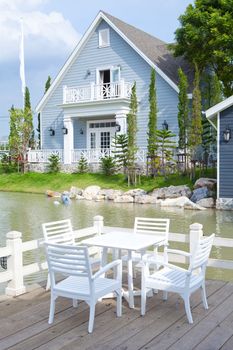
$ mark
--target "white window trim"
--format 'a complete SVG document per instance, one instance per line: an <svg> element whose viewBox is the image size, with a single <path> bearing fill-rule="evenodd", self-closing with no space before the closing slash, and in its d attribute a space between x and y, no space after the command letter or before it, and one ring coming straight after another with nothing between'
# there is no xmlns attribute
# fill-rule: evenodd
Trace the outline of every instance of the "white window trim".
<svg viewBox="0 0 233 350"><path fill-rule="evenodd" d="M101 66L96 68L96 84L99 85L100 83L100 73L98 72L106 70L110 70L110 79L112 79L112 71L118 69L119 73L119 82L121 79L121 67L118 65L113 65L115 66L111 65L112 66L108 65L109 66Z"/></svg>
<svg viewBox="0 0 233 350"><path fill-rule="evenodd" d="M109 47L110 45L110 32L109 28L107 28L99 30L99 48ZM107 33L107 44L101 44L101 33L105 33L103 32Z"/></svg>

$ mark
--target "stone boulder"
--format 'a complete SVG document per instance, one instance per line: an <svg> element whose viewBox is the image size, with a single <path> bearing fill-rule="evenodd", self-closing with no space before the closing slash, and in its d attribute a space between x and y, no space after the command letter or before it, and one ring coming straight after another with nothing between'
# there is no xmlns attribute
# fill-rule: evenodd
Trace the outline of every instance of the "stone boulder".
<svg viewBox="0 0 233 350"><path fill-rule="evenodd" d="M146 191L145 191L141 189L134 189L130 190L124 193L125 195L129 195L133 197L142 196L142 195L146 195Z"/></svg>
<svg viewBox="0 0 233 350"><path fill-rule="evenodd" d="M198 188L194 190L190 199L192 201L195 203L205 198L208 198L213 196L213 192L211 191L206 187L200 187L202 188Z"/></svg>
<svg viewBox="0 0 233 350"><path fill-rule="evenodd" d="M215 208L215 202L214 198L204 198L200 200L196 203L196 204L201 206L205 208Z"/></svg>
<svg viewBox="0 0 233 350"><path fill-rule="evenodd" d="M114 202L117 203L132 203L134 202L134 198L132 196L128 195L124 195L120 196L117 196L114 198Z"/></svg>
<svg viewBox="0 0 233 350"><path fill-rule="evenodd" d="M215 189L217 184L217 180L212 178L200 178L195 182L194 187L194 189L205 187L206 187L210 190L214 190Z"/></svg>
<svg viewBox="0 0 233 350"><path fill-rule="evenodd" d="M120 190L107 190L110 191L106 193L106 199L109 200L115 200L115 198L119 197L125 194L124 193L124 192Z"/></svg>
<svg viewBox="0 0 233 350"><path fill-rule="evenodd" d="M194 203L188 198L185 196L180 196L182 197L174 198L168 198L164 200L160 200L159 202L162 208L163 207L177 207L187 209L191 209L204 210L206 209Z"/></svg>
<svg viewBox="0 0 233 350"><path fill-rule="evenodd" d="M84 198L88 200L92 200L94 196L95 197L98 194L101 189L99 186L88 186L83 192L83 194L82 194Z"/></svg>
<svg viewBox="0 0 233 350"><path fill-rule="evenodd" d="M61 197L61 193L50 190L46 190L45 194L49 197L60 198Z"/></svg>
<svg viewBox="0 0 233 350"><path fill-rule="evenodd" d="M93 197L94 202L95 201L99 201L97 202L105 200L105 196L100 194L97 194L97 195Z"/></svg>
<svg viewBox="0 0 233 350"><path fill-rule="evenodd" d="M171 186L153 190L154 191L150 194L153 196L159 199L174 198L185 196L189 198L191 196L191 192L190 188L186 185L182 185L178 186Z"/></svg>
<svg viewBox="0 0 233 350"><path fill-rule="evenodd" d="M86 198L81 195L77 195L76 198L76 200L84 200Z"/></svg>
<svg viewBox="0 0 233 350"><path fill-rule="evenodd" d="M72 199L76 198L78 194L79 195L82 195L83 190L74 186L73 185L70 189L69 193L69 197Z"/></svg>
<svg viewBox="0 0 233 350"><path fill-rule="evenodd" d="M134 197L134 201L135 203L144 204L156 204L158 200L157 199L155 196L151 196L146 194L144 195L139 195Z"/></svg>

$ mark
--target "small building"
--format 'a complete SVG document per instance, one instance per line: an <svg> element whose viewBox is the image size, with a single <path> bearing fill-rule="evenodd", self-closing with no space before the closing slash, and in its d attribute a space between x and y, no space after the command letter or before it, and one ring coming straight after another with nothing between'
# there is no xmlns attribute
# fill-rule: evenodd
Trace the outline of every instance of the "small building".
<svg viewBox="0 0 233 350"><path fill-rule="evenodd" d="M191 83L193 79L193 71L183 58L174 58L166 43L106 13L101 11L94 20L60 71L47 92L36 107L36 111L40 114L41 136L41 150L29 152L29 162L45 162L50 152L57 152L64 164L74 164L83 156L91 163L98 162L102 155L111 155L111 142L116 133L127 133L127 116L129 109L132 85L136 82L138 103L138 131L137 136L138 160L145 161L147 150L147 130L149 110L149 103L148 99L151 70L153 67L156 72L156 86L158 110L158 129L165 125L178 136L178 122L177 118L178 108L178 68L181 67Z"/></svg>
<svg viewBox="0 0 233 350"><path fill-rule="evenodd" d="M219 209L233 209L233 140L232 136L233 124L233 95L225 100L217 104L206 111L206 116L209 121L217 130L217 200L216 207Z"/></svg>

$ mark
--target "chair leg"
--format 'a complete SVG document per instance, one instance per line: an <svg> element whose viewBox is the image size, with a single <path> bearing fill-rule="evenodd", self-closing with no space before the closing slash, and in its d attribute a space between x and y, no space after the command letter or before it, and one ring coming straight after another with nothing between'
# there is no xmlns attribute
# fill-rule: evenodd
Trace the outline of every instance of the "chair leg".
<svg viewBox="0 0 233 350"><path fill-rule="evenodd" d="M78 307L78 300L77 299L73 299L73 307L76 308Z"/></svg>
<svg viewBox="0 0 233 350"><path fill-rule="evenodd" d="M46 291L48 291L50 289L51 285L50 279L50 275L48 274L46 287Z"/></svg>
<svg viewBox="0 0 233 350"><path fill-rule="evenodd" d="M201 295L203 304L205 309L208 309L208 305L206 295L205 283L203 283L201 287Z"/></svg>
<svg viewBox="0 0 233 350"><path fill-rule="evenodd" d="M145 286L142 285L141 294L141 315L144 316L146 311L146 300L147 294Z"/></svg>
<svg viewBox="0 0 233 350"><path fill-rule="evenodd" d="M88 332L91 333L92 333L94 324L95 310L95 303L91 302L90 305L89 321L88 328Z"/></svg>
<svg viewBox="0 0 233 350"><path fill-rule="evenodd" d="M117 317L121 317L122 315L122 293L121 289L118 291L116 291L117 297Z"/></svg>
<svg viewBox="0 0 233 350"><path fill-rule="evenodd" d="M190 301L190 297L189 295L185 295L183 299L184 299L185 309L188 320L191 325L193 322L192 313L191 315Z"/></svg>
<svg viewBox="0 0 233 350"><path fill-rule="evenodd" d="M163 292L163 300L166 301L168 297L168 292L164 291Z"/></svg>
<svg viewBox="0 0 233 350"><path fill-rule="evenodd" d="M48 323L51 324L53 323L55 310L55 302L56 298L51 294L50 304L50 308L49 319Z"/></svg>

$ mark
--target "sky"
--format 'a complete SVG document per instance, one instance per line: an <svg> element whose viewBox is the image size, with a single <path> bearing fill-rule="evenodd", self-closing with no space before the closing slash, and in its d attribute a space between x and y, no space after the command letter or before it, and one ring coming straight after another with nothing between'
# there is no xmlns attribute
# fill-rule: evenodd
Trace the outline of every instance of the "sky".
<svg viewBox="0 0 233 350"><path fill-rule="evenodd" d="M13 105L17 108L22 108L23 104L19 71L20 18L23 18L24 28L25 70L26 82L30 92L33 111L43 94L45 83L49 74L53 80L73 50L100 10L106 11L112 15L167 42L172 42L174 38L174 32L179 25L178 17L184 12L186 8L194 0L92 0L0 0L0 140L8 135L9 115L8 110Z"/></svg>

